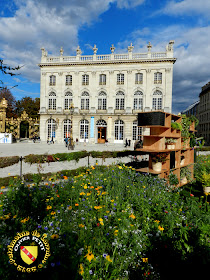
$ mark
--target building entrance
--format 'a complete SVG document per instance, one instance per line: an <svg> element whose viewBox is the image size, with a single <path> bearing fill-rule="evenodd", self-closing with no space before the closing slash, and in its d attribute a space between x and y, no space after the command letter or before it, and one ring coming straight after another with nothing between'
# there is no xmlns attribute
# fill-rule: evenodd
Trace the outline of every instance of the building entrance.
<svg viewBox="0 0 210 280"><path fill-rule="evenodd" d="M105 143L106 137L106 127L98 127L98 143Z"/></svg>

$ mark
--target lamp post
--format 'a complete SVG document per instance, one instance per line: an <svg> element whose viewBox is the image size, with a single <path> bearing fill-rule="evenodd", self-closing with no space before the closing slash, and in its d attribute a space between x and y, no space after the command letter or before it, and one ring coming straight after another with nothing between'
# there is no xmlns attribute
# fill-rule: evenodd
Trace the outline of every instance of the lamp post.
<svg viewBox="0 0 210 280"><path fill-rule="evenodd" d="M73 150L74 148L73 133L73 128L72 130L73 126L73 120L74 106L72 102L69 109L70 110L71 118L71 126L70 133L70 137L68 145L68 149L69 149Z"/></svg>

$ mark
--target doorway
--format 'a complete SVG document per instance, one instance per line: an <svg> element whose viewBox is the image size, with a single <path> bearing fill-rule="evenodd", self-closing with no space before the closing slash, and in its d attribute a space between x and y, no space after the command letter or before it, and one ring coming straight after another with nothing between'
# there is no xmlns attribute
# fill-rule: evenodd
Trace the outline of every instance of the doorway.
<svg viewBox="0 0 210 280"><path fill-rule="evenodd" d="M98 127L98 143L105 143L106 137L106 127Z"/></svg>
<svg viewBox="0 0 210 280"><path fill-rule="evenodd" d="M20 138L29 138L29 123L26 121L22 121L20 124Z"/></svg>

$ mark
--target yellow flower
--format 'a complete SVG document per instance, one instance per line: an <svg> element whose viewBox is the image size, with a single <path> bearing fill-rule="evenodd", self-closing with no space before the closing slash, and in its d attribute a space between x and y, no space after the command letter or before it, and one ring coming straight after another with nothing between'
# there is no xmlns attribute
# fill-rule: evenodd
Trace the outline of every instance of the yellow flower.
<svg viewBox="0 0 210 280"><path fill-rule="evenodd" d="M6 186L2 186L1 189L4 189L5 187Z"/></svg>
<svg viewBox="0 0 210 280"><path fill-rule="evenodd" d="M82 275L84 274L84 271L83 264L80 264L79 270L79 274Z"/></svg>
<svg viewBox="0 0 210 280"><path fill-rule="evenodd" d="M15 219L17 216L18 215L14 215L13 218Z"/></svg>
<svg viewBox="0 0 210 280"><path fill-rule="evenodd" d="M0 205L1 208L3 205Z"/></svg>
<svg viewBox="0 0 210 280"><path fill-rule="evenodd" d="M102 206L94 206L94 209L98 210L102 208Z"/></svg>
<svg viewBox="0 0 210 280"><path fill-rule="evenodd" d="M109 255L107 255L106 257L106 261L107 259L109 262L113 262L112 261Z"/></svg>
<svg viewBox="0 0 210 280"><path fill-rule="evenodd" d="M56 239L60 236L57 234L53 234L51 237L51 239Z"/></svg>
<svg viewBox="0 0 210 280"><path fill-rule="evenodd" d="M81 192L80 195L85 195L85 193L83 192Z"/></svg>
<svg viewBox="0 0 210 280"><path fill-rule="evenodd" d="M57 212L53 211L52 210L51 215L55 215L56 213Z"/></svg>
<svg viewBox="0 0 210 280"><path fill-rule="evenodd" d="M132 213L129 217L133 219L135 219L136 218L134 214Z"/></svg>
<svg viewBox="0 0 210 280"><path fill-rule="evenodd" d="M90 263L93 258L94 260L94 256L91 251L90 252L88 248L88 254L86 255L85 256Z"/></svg>
<svg viewBox="0 0 210 280"><path fill-rule="evenodd" d="M97 161L95 164L96 165L98 165Z"/></svg>
<svg viewBox="0 0 210 280"><path fill-rule="evenodd" d="M81 228L85 227L83 224L79 224L80 229Z"/></svg>
<svg viewBox="0 0 210 280"><path fill-rule="evenodd" d="M91 192L87 193L87 196L90 196L91 194Z"/></svg>
<svg viewBox="0 0 210 280"><path fill-rule="evenodd" d="M158 220L154 220L154 222L159 223L161 221Z"/></svg>
<svg viewBox="0 0 210 280"><path fill-rule="evenodd" d="M72 208L72 206L69 206L68 209L71 210Z"/></svg>
<svg viewBox="0 0 210 280"><path fill-rule="evenodd" d="M163 227L159 226L158 225L158 229L161 231L165 230L164 229Z"/></svg>
<svg viewBox="0 0 210 280"><path fill-rule="evenodd" d="M118 166L119 169L124 169L120 166Z"/></svg>
<svg viewBox="0 0 210 280"><path fill-rule="evenodd" d="M43 238L47 238L47 234L45 232L43 235Z"/></svg>
<svg viewBox="0 0 210 280"><path fill-rule="evenodd" d="M52 209L52 206L48 205L46 209L48 210Z"/></svg>
<svg viewBox="0 0 210 280"><path fill-rule="evenodd" d="M148 262L148 258L142 258L142 260L145 264L146 263Z"/></svg>
<svg viewBox="0 0 210 280"><path fill-rule="evenodd" d="M114 199L112 199L111 202L114 202Z"/></svg>
<svg viewBox="0 0 210 280"><path fill-rule="evenodd" d="M115 230L114 232L114 236L115 234L117 237L118 233L118 230Z"/></svg>

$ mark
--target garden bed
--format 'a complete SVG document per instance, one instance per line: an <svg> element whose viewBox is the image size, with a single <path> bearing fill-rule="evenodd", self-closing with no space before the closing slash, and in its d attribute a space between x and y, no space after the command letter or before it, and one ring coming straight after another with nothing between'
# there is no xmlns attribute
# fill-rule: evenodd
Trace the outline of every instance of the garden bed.
<svg viewBox="0 0 210 280"><path fill-rule="evenodd" d="M176 279L190 279L197 271L201 280L202 274L207 275L210 263L210 210L208 200L208 194L198 198L191 192L183 194L182 189L171 190L164 180L148 175L137 174L133 168L123 165L104 167L100 167L96 165L75 176L68 177L63 173L64 182L40 185L41 177L37 176L35 185L31 188L19 181L11 182L8 192L0 195L0 227L1 231L0 250L0 278L6 280L23 278L22 272L17 272L16 267L8 263L7 246L12 240L17 232L37 230L49 240L51 255L45 265L39 264L39 271L30 275L31 278L44 277L48 279L63 279L68 273L68 279L102 279L106 280L127 279Z"/></svg>

